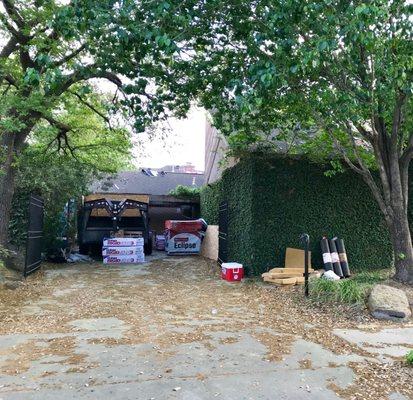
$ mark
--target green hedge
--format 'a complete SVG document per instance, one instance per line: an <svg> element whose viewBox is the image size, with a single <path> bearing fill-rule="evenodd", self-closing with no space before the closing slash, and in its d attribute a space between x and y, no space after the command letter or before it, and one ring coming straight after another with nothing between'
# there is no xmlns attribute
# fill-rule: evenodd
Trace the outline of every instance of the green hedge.
<svg viewBox="0 0 413 400"><path fill-rule="evenodd" d="M218 182L202 187L200 192L200 196L201 216L206 220L208 224L213 225L218 225L218 210L219 204L221 200L221 193L220 189L222 180L218 181Z"/></svg>
<svg viewBox="0 0 413 400"><path fill-rule="evenodd" d="M255 154L225 172L219 182L203 189L201 193L201 213L208 223L217 224L218 206L220 201L227 200L230 208L229 237L230 260L242 262L249 274L259 274L271 267L284 266L285 247L300 247L299 234L306 232L310 234L313 266L322 267L322 261L319 241L324 234L329 237L340 236L345 240L350 265L353 270L384 268L392 265L392 252L388 234L380 213L367 187L358 176L350 172L343 173L330 177L325 176L323 167L304 160L283 159Z"/></svg>
<svg viewBox="0 0 413 400"><path fill-rule="evenodd" d="M205 187L201 191L201 216L206 220L208 224L218 224L218 208L221 201L227 201L229 206L228 240L228 253L230 259L243 263L246 267L252 264L253 254L253 210L252 183L253 179L251 164L249 160L245 160L238 163L235 167L225 170L220 181Z"/></svg>

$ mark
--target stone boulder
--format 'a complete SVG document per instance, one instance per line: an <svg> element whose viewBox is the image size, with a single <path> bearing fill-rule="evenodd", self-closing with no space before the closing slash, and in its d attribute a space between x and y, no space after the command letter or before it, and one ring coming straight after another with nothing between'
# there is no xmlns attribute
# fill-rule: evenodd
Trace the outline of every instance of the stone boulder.
<svg viewBox="0 0 413 400"><path fill-rule="evenodd" d="M397 321L402 321L408 319L412 314L406 293L402 290L386 285L379 284L374 286L370 294L368 301L368 305L372 316L376 318Z"/></svg>

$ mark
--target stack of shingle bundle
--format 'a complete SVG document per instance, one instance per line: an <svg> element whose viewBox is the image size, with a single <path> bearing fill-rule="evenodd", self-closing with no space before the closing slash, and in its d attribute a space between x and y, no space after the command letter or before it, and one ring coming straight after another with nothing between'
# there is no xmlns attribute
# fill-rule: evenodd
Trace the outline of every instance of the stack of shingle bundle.
<svg viewBox="0 0 413 400"><path fill-rule="evenodd" d="M108 238L103 240L103 246L102 250L103 262L105 264L132 264L141 263L145 261L144 249L144 238Z"/></svg>
<svg viewBox="0 0 413 400"><path fill-rule="evenodd" d="M156 235L155 242L156 251L157 250L164 251L165 249L165 244L166 238L165 240L165 235L161 234L163 235Z"/></svg>

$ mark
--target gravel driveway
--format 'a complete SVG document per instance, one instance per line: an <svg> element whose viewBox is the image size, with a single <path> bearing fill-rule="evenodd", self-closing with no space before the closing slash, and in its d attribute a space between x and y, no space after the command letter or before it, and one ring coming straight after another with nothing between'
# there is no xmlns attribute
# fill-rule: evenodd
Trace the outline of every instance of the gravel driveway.
<svg viewBox="0 0 413 400"><path fill-rule="evenodd" d="M197 257L165 257L157 254L144 265L104 266L100 263L68 265L45 265L43 271L31 277L19 289L0 291L0 399L112 399L189 399L237 399L409 399L413 398L413 369L403 364L402 357L413 344L413 324L395 325L373 321L363 312L349 313L343 308L331 309L329 313L303 300L301 288L275 288L249 279L238 285L220 281L216 264Z"/></svg>

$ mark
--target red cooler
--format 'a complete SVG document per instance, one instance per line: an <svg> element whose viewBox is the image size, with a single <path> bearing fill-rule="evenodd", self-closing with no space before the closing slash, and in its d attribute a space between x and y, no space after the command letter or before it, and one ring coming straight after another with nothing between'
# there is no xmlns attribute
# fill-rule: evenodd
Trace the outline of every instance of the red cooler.
<svg viewBox="0 0 413 400"><path fill-rule="evenodd" d="M221 267L221 275L222 279L232 282L240 281L243 279L244 275L243 265L238 263L232 262L228 263L223 263Z"/></svg>

